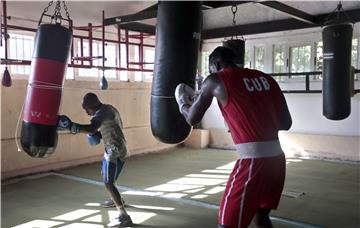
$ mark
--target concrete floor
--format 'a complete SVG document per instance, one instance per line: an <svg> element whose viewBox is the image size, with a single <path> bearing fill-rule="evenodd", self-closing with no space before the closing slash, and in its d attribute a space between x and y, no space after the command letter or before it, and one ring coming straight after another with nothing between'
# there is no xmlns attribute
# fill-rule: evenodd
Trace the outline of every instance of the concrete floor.
<svg viewBox="0 0 360 228"><path fill-rule="evenodd" d="M197 150L186 148L180 148L169 152L137 156L129 158L117 183L125 199L128 211L137 227L176 228L192 227L197 228L215 228L217 223L218 204L222 194L233 163L236 159L236 153L232 151L215 149ZM100 163L95 163L25 178L17 181L2 184L2 217L1 228L15 227L20 228L44 227L88 228L103 227L117 216L115 208L103 209L98 204L108 197L101 182ZM359 201L360 197L359 185L360 169L359 164L348 164L313 160L287 159L287 174L284 193L279 208L271 213L274 226L282 228L289 227L339 227L343 228L360 227Z"/></svg>

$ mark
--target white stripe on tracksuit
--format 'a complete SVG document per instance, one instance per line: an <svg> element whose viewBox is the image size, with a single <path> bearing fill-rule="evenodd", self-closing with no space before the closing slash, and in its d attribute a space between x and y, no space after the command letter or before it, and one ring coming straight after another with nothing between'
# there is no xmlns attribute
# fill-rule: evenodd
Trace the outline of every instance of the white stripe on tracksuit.
<svg viewBox="0 0 360 228"><path fill-rule="evenodd" d="M107 160L106 165L106 177L105 180L107 184L109 181L109 163Z"/></svg>
<svg viewBox="0 0 360 228"><path fill-rule="evenodd" d="M224 225L224 219L226 207L228 199L229 196L233 187L236 177L239 172L241 168L241 165L242 159L240 159L238 168L234 176L233 175L233 179L231 183L230 188L227 195L226 194L224 205L222 211L221 224Z"/></svg>
<svg viewBox="0 0 360 228"><path fill-rule="evenodd" d="M117 160L115 164L116 164L115 174L114 172L115 176L114 174L114 182L117 178L117 176L116 176L118 172L117 169L118 171L118 162Z"/></svg>
<svg viewBox="0 0 360 228"><path fill-rule="evenodd" d="M240 207L240 211L238 227L240 228L241 226L243 211L245 197L246 191L247 186L249 181L250 181L253 167L254 159L251 159L251 162L249 170L248 178L246 182L245 183L244 189L242 195L241 203Z"/></svg>

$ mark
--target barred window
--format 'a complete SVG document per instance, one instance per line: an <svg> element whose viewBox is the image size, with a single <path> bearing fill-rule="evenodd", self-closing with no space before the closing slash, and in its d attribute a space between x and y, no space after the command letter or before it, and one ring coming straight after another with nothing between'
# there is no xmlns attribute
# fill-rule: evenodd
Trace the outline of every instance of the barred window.
<svg viewBox="0 0 360 228"><path fill-rule="evenodd" d="M255 63L254 68L261 71L264 71L265 61L265 48L263 47L255 47Z"/></svg>

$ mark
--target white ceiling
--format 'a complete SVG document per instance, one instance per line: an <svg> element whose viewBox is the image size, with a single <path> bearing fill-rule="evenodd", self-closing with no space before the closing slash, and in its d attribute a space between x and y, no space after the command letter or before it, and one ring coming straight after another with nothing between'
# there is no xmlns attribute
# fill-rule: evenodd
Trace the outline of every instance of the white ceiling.
<svg viewBox="0 0 360 228"><path fill-rule="evenodd" d="M339 1L333 0L331 1L284 1L283 3L288 5L292 7L308 13L313 15L326 13L333 12L336 8ZM346 1L341 1L342 6L344 10L349 10L353 9L360 8L360 1L354 1L344 0Z"/></svg>
<svg viewBox="0 0 360 228"><path fill-rule="evenodd" d="M105 10L105 18L126 15L135 13L145 9L157 3L157 1L81 1L70 1L66 2L69 10L70 16L73 20L75 26L85 26L89 23L93 23L94 25L101 24L102 18L102 10ZM238 11L236 15L236 24L242 24L260 22L290 18L290 16L263 5L255 3L246 3L238 5ZM8 15L24 19L38 21L41 14L49 1L12 1L7 1ZM230 7L224 7L222 8L212 9L204 11L204 29L209 29L223 27L227 27L232 25L232 13ZM333 12L337 5L338 1L284 1L283 3L313 15L325 13ZM360 1L342 1L344 10L360 9ZM144 23L155 25L156 21L154 18L150 20L142 21ZM54 5L48 10L51 14L54 10Z"/></svg>
<svg viewBox="0 0 360 228"><path fill-rule="evenodd" d="M291 17L289 15L275 10L269 7L256 3L245 3L238 5L236 16L236 24L245 24L259 22L265 22L275 20L287 19ZM219 8L216 9L204 11L204 28L208 29L232 26L233 15L231 11L231 6L227 7ZM332 12L337 8L338 1L281 1L285 4L297 9L309 13L307 14L315 15ZM342 1L343 10L360 9L360 1Z"/></svg>
<svg viewBox="0 0 360 228"><path fill-rule="evenodd" d="M115 17L118 16L132 14L140 11L145 9L150 6L157 3L157 1L81 1L67 1L65 2L67 6L70 16L73 20L75 26L85 26L89 23L93 23L95 25L100 25L102 22L102 11L105 10L105 18ZM7 14L14 17L19 18L25 19L34 20L38 21L44 9L50 1L7 1ZM53 14L55 2L49 9L48 13ZM65 16L64 10L61 15Z"/></svg>

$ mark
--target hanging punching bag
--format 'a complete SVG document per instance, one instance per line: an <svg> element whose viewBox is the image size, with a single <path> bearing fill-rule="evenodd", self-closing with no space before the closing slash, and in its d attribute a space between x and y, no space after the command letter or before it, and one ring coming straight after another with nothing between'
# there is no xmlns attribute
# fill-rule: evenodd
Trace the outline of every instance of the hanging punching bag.
<svg viewBox="0 0 360 228"><path fill-rule="evenodd" d="M323 115L327 118L333 120L339 120L347 118L351 112L350 89L351 61L352 36L353 28L351 23L342 23L340 24L333 24L325 26L322 31L323 45L323 63Z"/></svg>
<svg viewBox="0 0 360 228"><path fill-rule="evenodd" d="M6 66L5 68L5 72L4 70L2 81L2 85L5 87L11 87L12 83L12 80L9 72Z"/></svg>
<svg viewBox="0 0 360 228"><path fill-rule="evenodd" d="M21 133L21 144L24 151L29 155L33 157L46 157L53 153L57 144L57 122L62 92L62 88L64 81L64 74L67 64L68 56L71 44L72 36L72 31L58 24L43 24L38 27L35 39L34 49L31 66L31 71L29 79L27 92L24 104L24 110Z"/></svg>
<svg viewBox="0 0 360 228"><path fill-rule="evenodd" d="M151 106L151 125L152 133L159 141L170 144L180 143L188 137L192 128L186 121L180 112L174 96L175 87L180 83L185 83L194 88L198 55L200 42L201 22L202 18L201 11L201 2L171 1L160 1L158 5L156 36L155 61L153 83L152 83Z"/></svg>
<svg viewBox="0 0 360 228"><path fill-rule="evenodd" d="M231 40L223 41L222 45L230 49L234 52L236 56L235 63L238 67L244 67L245 53L245 41L241 39L233 39L235 40Z"/></svg>

